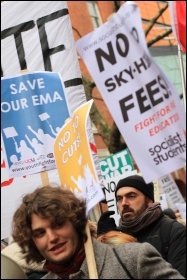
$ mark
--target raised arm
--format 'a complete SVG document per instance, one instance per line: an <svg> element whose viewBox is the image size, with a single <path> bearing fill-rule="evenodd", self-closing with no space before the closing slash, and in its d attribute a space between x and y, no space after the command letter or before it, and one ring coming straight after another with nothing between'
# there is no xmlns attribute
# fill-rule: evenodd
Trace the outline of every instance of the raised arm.
<svg viewBox="0 0 187 280"><path fill-rule="evenodd" d="M34 130L33 130L31 126L27 126L30 131L35 135L38 137L38 133Z"/></svg>
<svg viewBox="0 0 187 280"><path fill-rule="evenodd" d="M49 126L53 135L56 137L57 134L52 127L52 125L50 123Z"/></svg>
<svg viewBox="0 0 187 280"><path fill-rule="evenodd" d="M19 148L17 143L14 139L15 148L17 153L19 153Z"/></svg>
<svg viewBox="0 0 187 280"><path fill-rule="evenodd" d="M32 142L28 136L29 135L25 134L25 137L31 146L33 146L32 143Z"/></svg>

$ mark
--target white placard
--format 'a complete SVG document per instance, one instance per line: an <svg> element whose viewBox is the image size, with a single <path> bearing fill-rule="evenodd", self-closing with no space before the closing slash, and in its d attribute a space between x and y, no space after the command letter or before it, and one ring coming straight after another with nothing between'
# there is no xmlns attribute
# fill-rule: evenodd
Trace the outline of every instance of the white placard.
<svg viewBox="0 0 187 280"><path fill-rule="evenodd" d="M92 32L79 39L76 43L77 50L84 61L121 133L125 140L131 153L137 164L146 182L150 182L185 166L186 164L186 135L185 110L183 105L176 90L164 73L151 56L146 43L141 17L138 6L133 1L127 1L107 22Z"/></svg>
<svg viewBox="0 0 187 280"><path fill-rule="evenodd" d="M170 208L171 208L175 211L178 209L177 204L179 203L183 203L185 202L183 197L178 188L173 178L169 173L168 175L164 176L158 180L159 184L163 190L166 195L167 200Z"/></svg>

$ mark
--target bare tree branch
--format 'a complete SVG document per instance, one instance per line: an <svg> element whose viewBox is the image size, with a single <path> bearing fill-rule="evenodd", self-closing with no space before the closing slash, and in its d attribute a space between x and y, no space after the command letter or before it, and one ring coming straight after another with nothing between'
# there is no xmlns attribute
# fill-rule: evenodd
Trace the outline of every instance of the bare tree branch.
<svg viewBox="0 0 187 280"><path fill-rule="evenodd" d="M146 37L156 22L157 20L164 12L168 7L168 2L163 8L159 10L158 14L153 18L152 17L152 21L151 19L150 22L145 30L145 35Z"/></svg>
<svg viewBox="0 0 187 280"><path fill-rule="evenodd" d="M72 29L77 33L80 38L82 38L81 34L80 33L77 29L72 26Z"/></svg>
<svg viewBox="0 0 187 280"><path fill-rule="evenodd" d="M153 45L155 43L164 38L170 34L172 33L172 29L167 30L166 32L164 32L151 40L147 43L148 48L149 47Z"/></svg>

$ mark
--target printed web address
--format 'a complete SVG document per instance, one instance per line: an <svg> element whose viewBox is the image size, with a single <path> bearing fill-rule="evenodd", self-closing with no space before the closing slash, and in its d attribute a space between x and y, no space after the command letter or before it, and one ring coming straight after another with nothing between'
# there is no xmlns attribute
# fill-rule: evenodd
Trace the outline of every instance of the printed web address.
<svg viewBox="0 0 187 280"><path fill-rule="evenodd" d="M47 164L52 164L56 161L54 160L48 159L50 160L46 160L43 162L35 163L31 165L25 167L15 168L12 169L13 172L17 172L32 169L30 168L34 168L41 165L43 166Z"/></svg>
<svg viewBox="0 0 187 280"><path fill-rule="evenodd" d="M89 45L85 47L84 46L84 51L85 51L91 48L96 45L97 45L98 41L96 41L94 42Z"/></svg>
<svg viewBox="0 0 187 280"><path fill-rule="evenodd" d="M118 29L122 26L123 26L124 22L123 21L119 24L116 24L112 27L110 31L104 34L100 37L99 38L99 39L88 45L83 48L84 50L85 51L93 47L99 43L97 42L101 42L106 39L107 39Z"/></svg>

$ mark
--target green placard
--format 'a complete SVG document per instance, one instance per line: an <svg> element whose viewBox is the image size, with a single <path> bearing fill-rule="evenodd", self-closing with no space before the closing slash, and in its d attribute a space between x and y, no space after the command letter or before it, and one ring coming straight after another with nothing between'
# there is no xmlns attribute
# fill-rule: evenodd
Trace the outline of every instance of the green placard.
<svg viewBox="0 0 187 280"><path fill-rule="evenodd" d="M100 165L101 173L102 175L104 180L126 173L124 172L128 172L134 170L134 168L130 154L129 150L127 149L125 149L119 152L100 161Z"/></svg>

